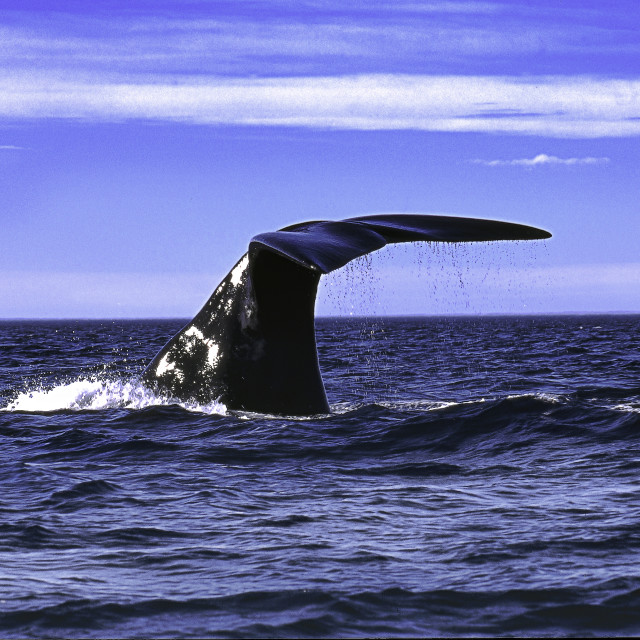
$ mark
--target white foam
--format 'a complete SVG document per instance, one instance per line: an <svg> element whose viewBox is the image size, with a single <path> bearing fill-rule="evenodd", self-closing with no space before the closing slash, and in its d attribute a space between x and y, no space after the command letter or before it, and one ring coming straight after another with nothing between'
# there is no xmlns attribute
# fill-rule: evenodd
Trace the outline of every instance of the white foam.
<svg viewBox="0 0 640 640"><path fill-rule="evenodd" d="M486 402L485 398L476 399L456 402L452 401L412 400L385 401L377 400L373 402L377 405L388 409L397 410L401 410L436 411L445 409L450 407L457 406L482 403ZM343 403L336 403L331 405L331 412L337 414L341 414L353 411L361 408L367 406L368 402L354 403L345 402Z"/></svg>
<svg viewBox="0 0 640 640"><path fill-rule="evenodd" d="M640 405L635 406L631 404L621 404L613 406L613 410L631 413L640 413Z"/></svg>
<svg viewBox="0 0 640 640"><path fill-rule="evenodd" d="M204 405L193 402L183 402L156 394L136 381L85 379L79 379L72 382L58 385L49 389L36 389L22 393L6 407L0 409L0 411L44 412L62 410L98 410L118 408L137 409L162 405L178 405L187 410L201 413L225 415L227 411L225 405L215 401Z"/></svg>
<svg viewBox="0 0 640 640"><path fill-rule="evenodd" d="M500 395L487 398L484 397L466 400L456 401L414 400L402 400L390 401L374 400L375 404L382 407L394 410L438 411L453 407L468 405L481 404L486 402L500 400ZM510 400L521 398L535 398L551 404L558 404L563 402L563 397L545 393L524 393L522 394L513 394L505 397ZM353 411L366 406L370 402L353 403L346 402L331 404L331 413L341 414Z"/></svg>
<svg viewBox="0 0 640 640"><path fill-rule="evenodd" d="M507 399L531 398L535 398L551 404L559 404L565 399L561 396L555 395L554 394L539 392L541 393L528 393L507 395Z"/></svg>

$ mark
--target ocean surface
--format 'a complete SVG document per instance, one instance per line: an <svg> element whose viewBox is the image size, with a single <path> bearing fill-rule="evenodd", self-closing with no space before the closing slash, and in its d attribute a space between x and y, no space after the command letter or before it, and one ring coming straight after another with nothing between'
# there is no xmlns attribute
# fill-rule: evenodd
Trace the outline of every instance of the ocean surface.
<svg viewBox="0 0 640 640"><path fill-rule="evenodd" d="M346 318L317 320L319 356L333 413L300 419L232 412L219 405L180 405L151 394L137 382L145 365L184 321L3 321L0 331L0 637L242 637L576 635L640 635L640 315L593 316Z"/></svg>

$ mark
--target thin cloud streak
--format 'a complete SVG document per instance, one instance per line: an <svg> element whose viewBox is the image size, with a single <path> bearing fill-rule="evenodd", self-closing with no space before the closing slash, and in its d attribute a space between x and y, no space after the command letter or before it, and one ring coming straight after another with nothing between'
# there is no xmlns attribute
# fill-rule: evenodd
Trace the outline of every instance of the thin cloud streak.
<svg viewBox="0 0 640 640"><path fill-rule="evenodd" d="M525 79L510 77L395 75L374 74L354 76L251 79L210 77L199 80L189 76L175 76L172 82L136 82L133 78L120 82L103 82L85 77L75 79L45 74L9 73L0 76L0 117L11 119L67 118L92 122L136 119L199 124L273 126L368 130L400 130L405 129L452 132L486 132L584 138L640 135L640 80L606 80L589 77L569 78L558 76L533 77Z"/></svg>
<svg viewBox="0 0 640 640"><path fill-rule="evenodd" d="M505 73L504 58L525 56L527 68L541 72L556 68L587 71L597 68L618 75L634 65L611 65L607 61L611 55L638 56L640 40L625 11L613 11L608 6L599 11L577 6L565 9L489 2L369 3L323 3L308 6L276 6L254 13L237 3L186 12L180 10L180 4L169 3L164 10L155 2L153 10L116 15L99 12L77 15L52 11L14 11L0 28L0 66L6 69L56 70L140 72L169 72L274 76L282 72L328 74L363 72L442 72L446 70ZM549 55L566 56L569 66L550 64Z"/></svg>
<svg viewBox="0 0 640 640"><path fill-rule="evenodd" d="M521 166L529 168L546 165L565 165L569 166L580 165L590 165L605 164L611 161L608 157L582 157L560 158L556 156L544 154L539 154L533 158L527 158L508 160L503 160L499 159L491 160L473 159L473 163L491 167L504 166Z"/></svg>

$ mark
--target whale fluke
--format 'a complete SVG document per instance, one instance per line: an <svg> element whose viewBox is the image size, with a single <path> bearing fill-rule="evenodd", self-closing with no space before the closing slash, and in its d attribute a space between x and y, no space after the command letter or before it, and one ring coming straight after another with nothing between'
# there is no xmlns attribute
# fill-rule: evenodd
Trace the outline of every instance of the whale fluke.
<svg viewBox="0 0 640 640"><path fill-rule="evenodd" d="M329 408L318 363L315 339L314 306L320 276L343 266L352 260L391 243L423 241L456 242L545 239L552 236L547 231L524 225L499 221L431 215L396 214L359 217L338 221L314 221L295 224L274 232L260 234L251 239L248 250L219 285L194 319L172 338L154 358L143 374L145 384L172 397L204 403L217 400L232 409L284 415L308 415L328 412Z"/></svg>

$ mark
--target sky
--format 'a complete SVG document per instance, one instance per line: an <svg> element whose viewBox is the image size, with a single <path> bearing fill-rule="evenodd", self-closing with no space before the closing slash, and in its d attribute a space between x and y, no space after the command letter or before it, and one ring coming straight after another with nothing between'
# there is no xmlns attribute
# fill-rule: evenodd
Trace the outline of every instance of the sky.
<svg viewBox="0 0 640 640"><path fill-rule="evenodd" d="M640 312L640 12L636 1L409 1L193 0L59 1L0 0L0 218L3 240L0 252L0 318L192 317L246 249L251 236L304 220L333 219L381 213L431 213L499 219L534 225L552 231L547 242L391 247L321 280L317 314Z"/></svg>

